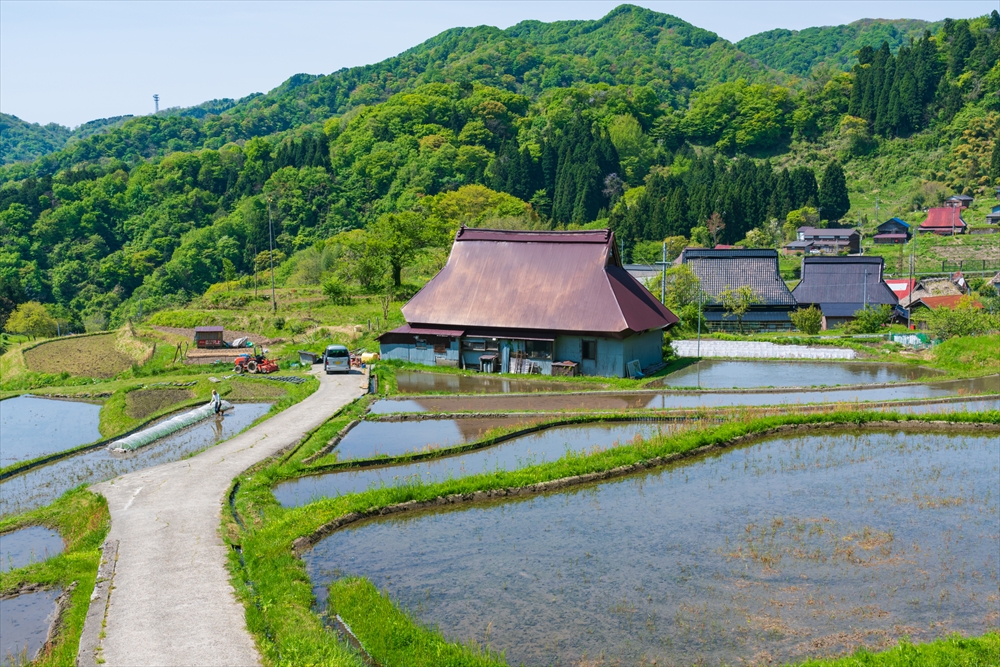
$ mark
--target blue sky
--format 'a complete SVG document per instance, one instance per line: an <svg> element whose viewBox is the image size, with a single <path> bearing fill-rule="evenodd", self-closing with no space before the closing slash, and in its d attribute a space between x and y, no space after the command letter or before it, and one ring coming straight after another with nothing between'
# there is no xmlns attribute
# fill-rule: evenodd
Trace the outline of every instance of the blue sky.
<svg viewBox="0 0 1000 667"><path fill-rule="evenodd" d="M620 3L601 0L434 2L407 1L361 2L240 2L149 1L143 2L57 2L0 0L0 110L33 122L55 122L72 127L92 119L116 115L152 113L154 92L160 95L161 107L190 106L212 98L235 97L272 89L295 72L325 74L341 68L376 62L405 50L450 27L488 24L503 28L527 20L598 19ZM817 25L835 25L863 18L916 18L928 20L984 15L998 6L996 0L902 1L866 0L738 0L656 1L636 0L632 3L672 14L733 41L772 28L800 29Z"/></svg>

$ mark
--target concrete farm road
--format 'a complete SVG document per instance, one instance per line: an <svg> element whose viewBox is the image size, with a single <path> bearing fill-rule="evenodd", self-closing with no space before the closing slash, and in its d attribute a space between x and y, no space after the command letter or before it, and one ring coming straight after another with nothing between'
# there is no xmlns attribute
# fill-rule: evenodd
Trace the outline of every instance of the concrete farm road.
<svg viewBox="0 0 1000 667"><path fill-rule="evenodd" d="M111 667L168 666L251 666L261 664L255 644L246 628L244 607L235 595L227 568L227 549L219 534L222 513L231 481L249 466L295 443L339 409L364 393L367 378L360 375L332 376L320 375L320 388L310 396L255 427L192 458L137 471L91 488L107 497L112 523L105 550L117 541L117 554L106 606L99 593L101 582L92 599L77 661L79 665L105 664ZM100 638L101 619L106 619L105 636Z"/></svg>

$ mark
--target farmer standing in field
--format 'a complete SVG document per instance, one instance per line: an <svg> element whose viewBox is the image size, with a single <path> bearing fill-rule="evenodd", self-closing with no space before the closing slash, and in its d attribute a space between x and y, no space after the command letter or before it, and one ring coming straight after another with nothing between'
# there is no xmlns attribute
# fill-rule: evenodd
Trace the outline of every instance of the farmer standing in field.
<svg viewBox="0 0 1000 667"><path fill-rule="evenodd" d="M213 406L215 414L219 415L221 411L221 398L214 388L212 392L211 405Z"/></svg>

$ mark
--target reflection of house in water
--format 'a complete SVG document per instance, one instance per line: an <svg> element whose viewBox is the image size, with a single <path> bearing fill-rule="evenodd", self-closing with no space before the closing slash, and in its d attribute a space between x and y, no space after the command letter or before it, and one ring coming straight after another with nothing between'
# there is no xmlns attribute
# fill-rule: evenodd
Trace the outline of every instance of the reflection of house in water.
<svg viewBox="0 0 1000 667"><path fill-rule="evenodd" d="M806 257L803 261L801 281L792 292L798 304L802 307L816 306L823 312L823 329L831 329L853 320L856 312L868 306L875 307L882 305L896 306L898 302L896 294L883 279L883 258L875 256L855 257Z"/></svg>
<svg viewBox="0 0 1000 667"><path fill-rule="evenodd" d="M740 327L737 318L727 313L717 297L727 288L735 290L743 286L751 286L760 302L753 304L743 318L744 331L769 331L790 330L792 326L789 314L796 306L795 299L780 276L777 251L768 249L716 249L686 248L681 255L681 261L691 269L699 279L701 288L705 292L704 319L707 329L735 331Z"/></svg>
<svg viewBox="0 0 1000 667"><path fill-rule="evenodd" d="M419 363L517 373L574 374L623 377L630 361L645 369L662 362L663 331L679 320L623 268L611 230L560 232L529 232L463 228L457 233L447 265L401 309L408 324L380 336L382 357Z"/></svg>

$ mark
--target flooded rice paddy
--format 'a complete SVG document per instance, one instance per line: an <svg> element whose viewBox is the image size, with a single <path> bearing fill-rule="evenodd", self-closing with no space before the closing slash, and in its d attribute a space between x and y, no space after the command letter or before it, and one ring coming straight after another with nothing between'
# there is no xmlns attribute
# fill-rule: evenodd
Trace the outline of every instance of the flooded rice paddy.
<svg viewBox="0 0 1000 667"><path fill-rule="evenodd" d="M442 419L394 422L362 421L348 432L334 450L337 460L366 459L382 455L393 456L455 446L480 439L487 430L501 427L526 426L545 418L508 417L476 418L450 420Z"/></svg>
<svg viewBox="0 0 1000 667"><path fill-rule="evenodd" d="M63 539L57 531L43 526L32 526L0 534L0 572L3 572L46 560L61 553L64 547Z"/></svg>
<svg viewBox="0 0 1000 667"><path fill-rule="evenodd" d="M405 393L444 392L450 393L477 394L552 392L583 391L601 389L602 386L583 382L575 383L539 380L524 380L504 378L487 374L463 375L414 371L416 372L398 372L396 375L399 391Z"/></svg>
<svg viewBox="0 0 1000 667"><path fill-rule="evenodd" d="M605 664L729 664L782 662L844 653L862 645L878 649L903 636L922 642L954 632L978 635L998 625L998 585L1000 445L995 435L853 431L779 437L619 480L522 499L418 513L356 524L321 541L305 558L321 607L331 582L345 575L365 575L424 624L438 627L450 641L476 640L504 653L510 664L548 665Z"/></svg>
<svg viewBox="0 0 1000 667"><path fill-rule="evenodd" d="M798 387L843 385L878 384L897 382L911 382L939 375L938 371L925 368L896 364L853 362L805 362L703 360L668 375L658 384L663 386L713 388Z"/></svg>
<svg viewBox="0 0 1000 667"><path fill-rule="evenodd" d="M309 476L283 483L275 487L274 494L279 503L286 507L300 506L322 498L363 491L370 487L403 485L409 483L424 483L452 478L458 478L496 470L508 470L558 459L567 453L603 449L630 442L637 438L648 438L686 427L685 423L657 422L609 422L605 423L560 426L517 437L489 448L421 462L341 471Z"/></svg>
<svg viewBox="0 0 1000 667"><path fill-rule="evenodd" d="M652 392L605 392L585 394L562 394L471 396L460 397L434 396L406 399L386 399L373 402L370 412L377 414L404 412L571 411L604 410L689 408L732 406L757 406L801 404L931 399L954 395L973 395L1000 392L1000 375L979 378L923 384L912 384L870 388L780 392L728 392L720 391L696 393Z"/></svg>
<svg viewBox="0 0 1000 667"><path fill-rule="evenodd" d="M11 598L0 599L0 666L11 667L28 664L45 644L49 629L56 616L56 600L61 592L58 588L27 593Z"/></svg>
<svg viewBox="0 0 1000 667"><path fill-rule="evenodd" d="M0 450L0 467L54 453L99 440L101 436L98 428L101 405L97 403L44 398L26 395L0 401L0 431L2 435L2 446Z"/></svg>
<svg viewBox="0 0 1000 667"><path fill-rule="evenodd" d="M221 419L211 418L129 453L115 454L102 448L81 453L26 472L0 482L0 516L22 512L48 504L70 489L82 484L92 484L147 467L178 460L236 434L270 409L270 403L247 403L238 405Z"/></svg>

